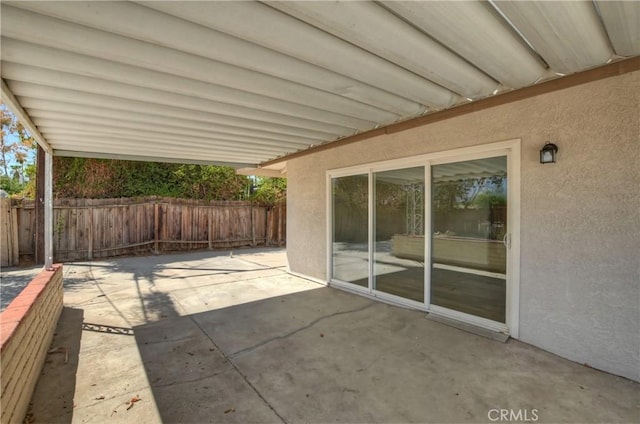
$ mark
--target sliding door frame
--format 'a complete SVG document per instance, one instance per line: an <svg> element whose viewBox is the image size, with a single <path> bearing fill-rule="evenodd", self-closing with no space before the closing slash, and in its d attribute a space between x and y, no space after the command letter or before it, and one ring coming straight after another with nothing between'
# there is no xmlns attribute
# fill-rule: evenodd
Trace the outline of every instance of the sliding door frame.
<svg viewBox="0 0 640 424"><path fill-rule="evenodd" d="M330 170L326 171L326 207L327 285L339 288L383 301L426 311L508 334L518 339L519 327L520 238L520 181L521 139L514 139L505 141L450 150ZM430 304L431 250L432 231L431 226L431 165L494 157L503 155L507 157L507 197L507 226L510 246L507 250L506 279L506 320L504 324ZM377 172L416 167L423 166L425 171L424 218L425 227L424 304L374 290L372 285L374 261L373 237L374 201L374 187L373 174ZM357 174L368 174L368 264L369 272L367 288L333 279L333 179Z"/></svg>

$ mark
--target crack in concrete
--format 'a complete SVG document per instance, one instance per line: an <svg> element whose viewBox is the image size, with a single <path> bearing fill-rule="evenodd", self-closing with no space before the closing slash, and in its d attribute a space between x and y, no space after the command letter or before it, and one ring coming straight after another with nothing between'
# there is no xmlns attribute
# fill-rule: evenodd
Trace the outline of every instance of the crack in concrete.
<svg viewBox="0 0 640 424"><path fill-rule="evenodd" d="M175 381L167 383L158 384L154 383L150 383L150 388L164 388L173 386L177 385L193 383L215 377L232 371L232 369L226 369L226 370L202 376L194 379L181 381Z"/></svg>
<svg viewBox="0 0 640 424"><path fill-rule="evenodd" d="M142 343L144 345L153 345L165 343L179 342L190 339L194 339L195 337L191 335L187 335L187 336L175 338L168 338L160 340L152 340L144 342L139 341L138 339L138 344Z"/></svg>
<svg viewBox="0 0 640 424"><path fill-rule="evenodd" d="M306 325L283 335L270 338L255 345L240 350L229 355L229 358L234 358L240 355L248 353L267 344L277 340L283 340L312 327L324 320L337 316L359 312L374 306L373 301L365 306L351 310L337 312L317 318Z"/></svg>

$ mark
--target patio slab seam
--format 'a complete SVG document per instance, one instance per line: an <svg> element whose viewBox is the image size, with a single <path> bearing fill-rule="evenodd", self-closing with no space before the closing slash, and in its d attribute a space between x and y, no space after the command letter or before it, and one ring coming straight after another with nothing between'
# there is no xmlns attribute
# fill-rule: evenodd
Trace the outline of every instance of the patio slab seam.
<svg viewBox="0 0 640 424"><path fill-rule="evenodd" d="M264 264L257 262L252 261L245 258L241 256L231 256L231 258L236 259L238 259L244 262L262 267L264 267ZM282 265L278 266L274 266L266 268L264 269L269 269L286 268L286 266Z"/></svg>
<svg viewBox="0 0 640 424"><path fill-rule="evenodd" d="M235 279L231 281L221 282L213 282L209 284L203 284L196 287L186 287L178 289L171 290L170 293L177 292L193 290L195 288L200 288L212 286L218 286L232 284L236 284L239 282L246 282L255 280L264 279L263 275L257 277L253 277L245 279L239 278ZM269 276L274 277L284 275L290 275L283 271L281 274L275 274Z"/></svg>

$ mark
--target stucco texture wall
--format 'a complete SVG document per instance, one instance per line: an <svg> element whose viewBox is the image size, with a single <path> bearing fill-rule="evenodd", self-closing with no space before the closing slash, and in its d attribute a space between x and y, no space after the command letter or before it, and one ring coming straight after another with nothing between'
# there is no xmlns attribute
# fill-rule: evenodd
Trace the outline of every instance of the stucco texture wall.
<svg viewBox="0 0 640 424"><path fill-rule="evenodd" d="M521 179L520 339L569 359L636 380L640 380L640 185L640 72L634 72L550 93L393 134L381 136L288 161L288 254L290 270L326 281L326 170L348 166L518 138L522 140ZM539 164L539 150L548 139L559 145L557 164L544 165Z"/></svg>

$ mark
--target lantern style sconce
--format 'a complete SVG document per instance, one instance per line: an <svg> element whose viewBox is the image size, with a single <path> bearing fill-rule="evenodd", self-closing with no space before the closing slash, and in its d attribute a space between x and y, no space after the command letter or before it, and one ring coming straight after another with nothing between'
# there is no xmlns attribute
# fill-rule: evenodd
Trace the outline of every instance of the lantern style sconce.
<svg viewBox="0 0 640 424"><path fill-rule="evenodd" d="M555 163L556 161L556 154L558 151L558 147L554 144L548 141L540 151L540 164Z"/></svg>

